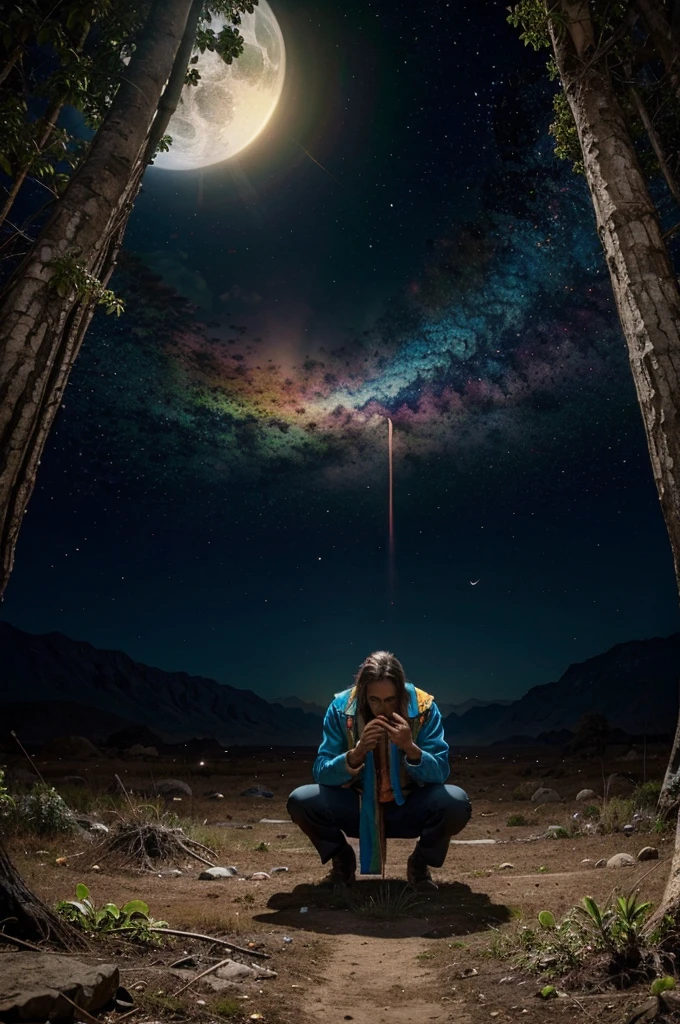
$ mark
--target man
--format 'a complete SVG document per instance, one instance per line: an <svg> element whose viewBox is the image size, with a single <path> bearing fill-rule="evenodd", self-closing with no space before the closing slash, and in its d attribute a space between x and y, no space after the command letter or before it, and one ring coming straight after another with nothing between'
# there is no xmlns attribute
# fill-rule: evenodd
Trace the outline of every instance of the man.
<svg viewBox="0 0 680 1024"><path fill-rule="evenodd" d="M407 880L417 888L436 888L429 869L443 865L451 836L465 828L472 810L466 793L458 787L444 784L449 775L448 746L444 738L441 716L432 696L406 682L403 667L393 654L378 650L365 659L356 676L354 686L337 695L328 708L323 725L323 739L312 770L316 784L299 787L288 798L288 813L317 848L323 864L332 859L331 883L350 885L355 879L356 857L345 836L360 837L361 872L384 875L387 838L419 838L407 863Z"/></svg>

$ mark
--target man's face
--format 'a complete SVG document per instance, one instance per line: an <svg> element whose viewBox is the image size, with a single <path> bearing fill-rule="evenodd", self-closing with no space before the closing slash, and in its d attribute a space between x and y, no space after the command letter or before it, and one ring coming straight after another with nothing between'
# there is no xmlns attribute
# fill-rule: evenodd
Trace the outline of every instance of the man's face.
<svg viewBox="0 0 680 1024"><path fill-rule="evenodd" d="M368 684L366 692L367 696L367 702L372 714L376 717L383 715L389 718L397 709L397 700L396 687L394 683L388 680L380 680Z"/></svg>

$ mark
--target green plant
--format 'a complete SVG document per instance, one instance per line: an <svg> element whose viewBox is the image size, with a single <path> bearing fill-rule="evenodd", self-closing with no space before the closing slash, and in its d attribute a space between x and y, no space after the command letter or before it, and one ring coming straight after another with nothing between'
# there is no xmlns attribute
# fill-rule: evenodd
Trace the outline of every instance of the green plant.
<svg viewBox="0 0 680 1024"><path fill-rule="evenodd" d="M536 868L537 873L545 873L549 872L549 867L545 865L541 865Z"/></svg>
<svg viewBox="0 0 680 1024"><path fill-rule="evenodd" d="M626 799L619 797L611 797L604 805L601 812L600 823L602 828L605 833L620 831L623 825L629 823L634 811L633 799Z"/></svg>
<svg viewBox="0 0 680 1024"><path fill-rule="evenodd" d="M347 908L356 914L383 919L390 919L409 915L422 901L422 896L416 891L405 885L387 882L381 885L376 892L366 896L356 895L350 890L344 897Z"/></svg>
<svg viewBox="0 0 680 1024"><path fill-rule="evenodd" d="M587 805L582 812L582 817L591 820L596 820L600 818L600 810L598 806L594 805Z"/></svg>
<svg viewBox="0 0 680 1024"><path fill-rule="evenodd" d="M103 305L107 314L115 313L119 317L124 310L124 300L116 296L113 291L104 287L100 280L87 271L77 252L70 251L53 258L49 265L53 272L51 280L51 285L62 299L72 292L78 298L93 297L98 305Z"/></svg>
<svg viewBox="0 0 680 1024"><path fill-rule="evenodd" d="M161 941L157 932L152 930L167 927L167 922L153 919L149 914L149 906L142 900L131 900L122 907L110 902L97 909L91 898L88 887L80 882L76 887L76 898L72 900L61 900L56 905L56 910L72 923L84 931L97 934L122 934L135 941L158 946Z"/></svg>
<svg viewBox="0 0 680 1024"><path fill-rule="evenodd" d="M218 1015L223 1017L230 1018L241 1015L243 1012L243 1006L238 1000L232 999L223 999L213 1006L213 1011Z"/></svg>
<svg viewBox="0 0 680 1024"><path fill-rule="evenodd" d="M240 904L244 904L251 905L255 903L255 896L251 893L245 893L234 898L233 903Z"/></svg>
<svg viewBox="0 0 680 1024"><path fill-rule="evenodd" d="M4 770L0 769L0 818L4 818L9 816L14 812L16 805L6 786L5 779L5 774Z"/></svg>
<svg viewBox="0 0 680 1024"><path fill-rule="evenodd" d="M526 826L530 824L530 823L526 817L520 813L514 813L509 816L505 824L509 827L517 827Z"/></svg>
<svg viewBox="0 0 680 1024"><path fill-rule="evenodd" d="M661 789L661 782L657 780L649 780L637 786L632 795L633 804L635 809L652 809L656 807Z"/></svg>
<svg viewBox="0 0 680 1024"><path fill-rule="evenodd" d="M650 986L650 993L654 996L659 996L663 994L663 992L671 990L675 988L675 979L670 976L663 976L663 977L655 979Z"/></svg>
<svg viewBox="0 0 680 1024"><path fill-rule="evenodd" d="M25 829L38 835L48 835L58 833L70 833L75 831L78 827L72 812L54 788L45 782L36 782L30 792L19 799L18 806L20 824Z"/></svg>
<svg viewBox="0 0 680 1024"><path fill-rule="evenodd" d="M548 829L546 836L549 839L567 839L572 838L572 834L567 829L562 826L555 826Z"/></svg>
<svg viewBox="0 0 680 1024"><path fill-rule="evenodd" d="M269 844L263 841L262 841L253 848L258 852L267 852L269 849Z"/></svg>

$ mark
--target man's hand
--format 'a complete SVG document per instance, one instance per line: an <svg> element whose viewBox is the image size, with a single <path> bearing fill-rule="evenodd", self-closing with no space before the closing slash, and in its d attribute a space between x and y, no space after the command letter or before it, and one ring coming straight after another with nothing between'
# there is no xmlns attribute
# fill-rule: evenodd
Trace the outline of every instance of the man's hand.
<svg viewBox="0 0 680 1024"><path fill-rule="evenodd" d="M408 722L396 713L392 713L391 720L381 715L385 730L388 734L391 742L404 752L409 759L415 761L419 760L421 756L420 748L417 747L413 741L411 728Z"/></svg>
<svg viewBox="0 0 680 1024"><path fill-rule="evenodd" d="M363 730L360 738L353 750L348 752L347 759L350 767L357 768L364 762L368 752L374 750L378 743L382 734L386 730L385 720L377 718L370 721Z"/></svg>

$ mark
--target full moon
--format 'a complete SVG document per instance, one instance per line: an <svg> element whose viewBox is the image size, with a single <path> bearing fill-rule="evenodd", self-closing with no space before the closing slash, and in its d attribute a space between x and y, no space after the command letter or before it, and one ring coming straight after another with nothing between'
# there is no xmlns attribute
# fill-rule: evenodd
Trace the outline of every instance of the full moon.
<svg viewBox="0 0 680 1024"><path fill-rule="evenodd" d="M244 40L243 54L230 65L225 64L217 54L209 51L200 55L196 66L201 74L198 86L185 86L179 106L170 121L167 131L173 141L169 151L156 156L154 166L169 170L195 170L225 161L245 149L259 134L271 118L281 95L285 73L285 47L280 27L267 1L261 0L252 14L244 13L239 30ZM226 22L223 18L213 17L211 26L218 35Z"/></svg>

